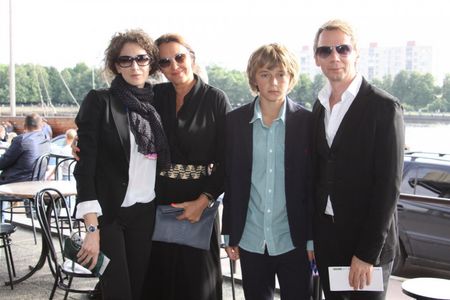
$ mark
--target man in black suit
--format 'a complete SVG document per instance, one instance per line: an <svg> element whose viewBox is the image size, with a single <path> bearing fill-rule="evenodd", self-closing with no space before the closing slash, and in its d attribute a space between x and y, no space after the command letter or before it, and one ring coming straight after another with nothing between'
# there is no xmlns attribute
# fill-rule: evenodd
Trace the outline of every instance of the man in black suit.
<svg viewBox="0 0 450 300"><path fill-rule="evenodd" d="M320 91L313 109L314 126L313 149L315 179L314 248L326 299L384 299L397 243L397 222L396 207L402 175L404 136L404 128L402 108L398 100L392 96L368 83L355 69L359 53L353 28L348 23L338 20L332 20L320 27L316 34L314 46L316 65L321 68L328 81L325 87ZM330 291L328 266L350 266L349 284L355 291L337 292ZM383 271L384 292L357 291L372 282L373 266L381 266Z"/></svg>
<svg viewBox="0 0 450 300"><path fill-rule="evenodd" d="M272 300L275 289L275 275L280 283L281 300L309 299L309 286L311 275L307 252L307 241L312 239L311 221L312 217L311 172L311 152L312 114L298 104L289 99L286 94L296 85L298 77L298 65L294 56L283 46L276 44L269 44L261 47L253 53L249 60L247 73L252 91L257 95L254 101L229 113L226 120L226 174L222 232L226 237L226 252L231 259L235 260L240 258L244 292L246 300Z"/></svg>

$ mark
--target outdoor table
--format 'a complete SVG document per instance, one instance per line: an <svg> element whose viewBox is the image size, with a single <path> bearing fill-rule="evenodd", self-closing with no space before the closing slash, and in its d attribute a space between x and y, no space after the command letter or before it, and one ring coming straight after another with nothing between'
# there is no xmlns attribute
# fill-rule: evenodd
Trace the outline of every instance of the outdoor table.
<svg viewBox="0 0 450 300"><path fill-rule="evenodd" d="M9 195L24 198L33 199L37 193L43 189L50 188L58 190L64 197L69 196L76 195L76 183L73 181L27 181L23 182L12 183L0 185L0 195ZM40 257L37 263L34 267L30 266L30 272L25 275L24 276L13 281L13 285L19 283L27 279L32 276L35 272L42 268L45 263L47 256L49 252L47 243L42 235L42 247ZM9 286L10 282L9 282L4 283Z"/></svg>
<svg viewBox="0 0 450 300"><path fill-rule="evenodd" d="M415 278L406 280L402 284L402 289L403 293L418 300L450 300L450 280L438 278L428 278L424 277L422 278Z"/></svg>

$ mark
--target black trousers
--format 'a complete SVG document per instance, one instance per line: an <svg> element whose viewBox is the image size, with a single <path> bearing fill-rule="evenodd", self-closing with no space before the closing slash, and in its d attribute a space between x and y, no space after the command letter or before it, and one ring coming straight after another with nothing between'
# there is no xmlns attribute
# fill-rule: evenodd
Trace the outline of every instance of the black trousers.
<svg viewBox="0 0 450 300"><path fill-rule="evenodd" d="M155 210L154 201L147 203L138 203L130 207L122 207L116 220L110 224L102 224L100 217L100 247L106 256L110 258L110 262L104 273L100 278L100 283L103 299L107 300L111 300L115 299L119 300L133 300L141 298L144 280L148 266L152 243L151 238L153 233Z"/></svg>
<svg viewBox="0 0 450 300"><path fill-rule="evenodd" d="M310 299L310 290L311 272L305 249L295 249L289 252L275 256L270 256L267 251L263 254L252 253L239 248L241 264L243 287L245 298L247 300L271 300L274 298L275 284L275 275L278 277L281 300L287 300Z"/></svg>

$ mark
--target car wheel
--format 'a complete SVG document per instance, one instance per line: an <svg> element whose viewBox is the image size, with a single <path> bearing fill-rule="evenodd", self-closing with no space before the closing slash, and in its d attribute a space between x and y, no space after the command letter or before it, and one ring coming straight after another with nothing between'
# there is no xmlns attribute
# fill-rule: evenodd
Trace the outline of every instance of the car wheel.
<svg viewBox="0 0 450 300"><path fill-rule="evenodd" d="M392 270L392 274L397 275L401 274L405 266L406 258L406 253L405 249L401 240L399 240L398 247L397 252L396 250L396 255L394 259Z"/></svg>

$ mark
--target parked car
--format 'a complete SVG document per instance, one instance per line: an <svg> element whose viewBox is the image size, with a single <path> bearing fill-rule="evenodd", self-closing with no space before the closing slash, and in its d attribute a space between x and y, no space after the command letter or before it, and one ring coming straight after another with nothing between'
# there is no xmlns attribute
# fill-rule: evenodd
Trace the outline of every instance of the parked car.
<svg viewBox="0 0 450 300"><path fill-rule="evenodd" d="M405 263L429 267L437 269L450 270L450 154L415 152L405 153L403 177L400 198L397 206L399 229L399 246L393 269L393 274L400 274L404 268Z"/></svg>

